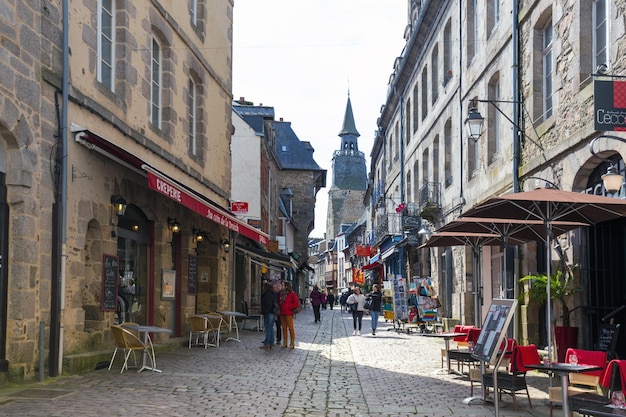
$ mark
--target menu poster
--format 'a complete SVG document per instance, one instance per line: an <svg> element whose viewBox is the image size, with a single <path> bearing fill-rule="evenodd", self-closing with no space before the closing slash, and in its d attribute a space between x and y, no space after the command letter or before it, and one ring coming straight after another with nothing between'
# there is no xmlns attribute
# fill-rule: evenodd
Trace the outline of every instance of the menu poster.
<svg viewBox="0 0 626 417"><path fill-rule="evenodd" d="M188 295L197 295L197 280L198 276L197 265L197 256L189 254L188 275L188 292L187 290Z"/></svg>
<svg viewBox="0 0 626 417"><path fill-rule="evenodd" d="M472 356L491 365L495 365L498 357L497 353L506 335L506 331L514 315L517 305L517 300L511 299L493 299L478 339L473 350Z"/></svg>
<svg viewBox="0 0 626 417"><path fill-rule="evenodd" d="M102 281L101 304L101 310L108 311L115 311L117 307L118 286L119 274L119 258L113 255L103 254L102 263Z"/></svg>
<svg viewBox="0 0 626 417"><path fill-rule="evenodd" d="M162 291L161 298L164 300L175 300L176 286L176 270L162 270L162 282L161 293Z"/></svg>

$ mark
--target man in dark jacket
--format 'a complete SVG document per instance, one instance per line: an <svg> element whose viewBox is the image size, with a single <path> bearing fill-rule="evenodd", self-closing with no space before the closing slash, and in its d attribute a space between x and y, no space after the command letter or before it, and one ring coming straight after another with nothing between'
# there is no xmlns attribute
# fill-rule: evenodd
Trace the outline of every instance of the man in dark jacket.
<svg viewBox="0 0 626 417"><path fill-rule="evenodd" d="M320 312L320 307L322 303L322 295L320 291L319 290L318 286L314 286L312 291L310 295L311 302L314 312L315 323L317 323L321 321Z"/></svg>

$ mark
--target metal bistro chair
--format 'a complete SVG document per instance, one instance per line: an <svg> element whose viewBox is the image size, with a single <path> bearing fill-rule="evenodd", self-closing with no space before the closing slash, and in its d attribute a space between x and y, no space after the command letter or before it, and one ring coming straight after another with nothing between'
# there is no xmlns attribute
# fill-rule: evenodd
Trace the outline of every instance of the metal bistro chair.
<svg viewBox="0 0 626 417"><path fill-rule="evenodd" d="M221 337L224 333L228 334L229 330L229 325L225 317L221 314L217 312L207 312L207 316L206 314L210 335L212 335L211 342L208 343L208 346L219 347L221 341Z"/></svg>
<svg viewBox="0 0 626 417"><path fill-rule="evenodd" d="M115 359L118 349L124 350L124 362L120 371L121 374L126 369L128 369L128 359L131 353L133 353L136 368L137 366L137 361L135 353L137 351L145 352L150 359L153 368L155 367L154 352L131 331L122 327L114 324L111 328L115 343L115 349L108 368L110 370Z"/></svg>
<svg viewBox="0 0 626 417"><path fill-rule="evenodd" d="M537 364L541 363L537 348L534 344L527 346L522 346L518 345L513 348L513 353L510 368L510 372L497 372L498 392L493 394L501 396L502 392L511 395L514 405L514 409L517 410L516 391L525 391L530 407L532 408L531 398L530 397L526 380L526 374L529 369L524 365ZM493 375L489 373L483 376L483 382L486 387L493 387Z"/></svg>
<svg viewBox="0 0 626 417"><path fill-rule="evenodd" d="M259 331L262 329L262 315L260 314L249 314L249 310L247 301L243 300L241 302L243 313L247 316L243 318L242 323L242 330L243 328L244 330L246 321L250 320L255 321L256 321L256 330Z"/></svg>
<svg viewBox="0 0 626 417"><path fill-rule="evenodd" d="M205 350L208 346L208 340L210 329L207 317L195 315L188 317L188 322L190 326L189 339L188 346L190 350L193 343L193 338L195 334L195 345L199 345L199 340L202 336L203 343Z"/></svg>

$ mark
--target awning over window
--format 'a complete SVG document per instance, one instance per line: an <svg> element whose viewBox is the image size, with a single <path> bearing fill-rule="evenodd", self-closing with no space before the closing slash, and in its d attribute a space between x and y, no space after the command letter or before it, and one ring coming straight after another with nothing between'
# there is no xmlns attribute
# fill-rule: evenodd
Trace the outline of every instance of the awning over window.
<svg viewBox="0 0 626 417"><path fill-rule="evenodd" d="M261 249L250 247L245 247L238 244L235 249L240 252L246 253L254 257L263 262L270 264L281 265L279 266L290 268L294 268L294 265L290 257L290 256L280 253L267 252L267 251Z"/></svg>
<svg viewBox="0 0 626 417"><path fill-rule="evenodd" d="M145 164L141 168L147 171L149 188L154 190L179 203L199 214L227 228L244 236L266 245L269 241L268 235L238 219L224 210L204 199L200 196L185 187L180 185L172 179L149 165Z"/></svg>
<svg viewBox="0 0 626 417"><path fill-rule="evenodd" d="M262 244L267 245L270 237L265 233L236 218L233 214L211 202L190 187L175 180L149 165L133 154L102 137L76 125L72 125L72 131L75 135L76 142L88 148L96 151L132 169L146 171L148 179L148 186L152 189L216 223Z"/></svg>
<svg viewBox="0 0 626 417"><path fill-rule="evenodd" d="M370 259L370 263L360 268L364 271L366 270L370 270L382 266L382 263L379 262L380 258L380 253L376 255Z"/></svg>

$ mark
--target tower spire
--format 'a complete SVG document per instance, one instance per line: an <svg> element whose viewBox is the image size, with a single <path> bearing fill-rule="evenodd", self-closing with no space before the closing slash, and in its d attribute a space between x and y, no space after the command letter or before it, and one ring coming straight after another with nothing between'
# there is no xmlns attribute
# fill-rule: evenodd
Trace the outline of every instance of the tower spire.
<svg viewBox="0 0 626 417"><path fill-rule="evenodd" d="M343 127L342 128L338 135L340 136L349 135L353 135L359 137L360 135L356 128L352 109L350 97L350 92L348 89L348 96L346 109L344 117Z"/></svg>

